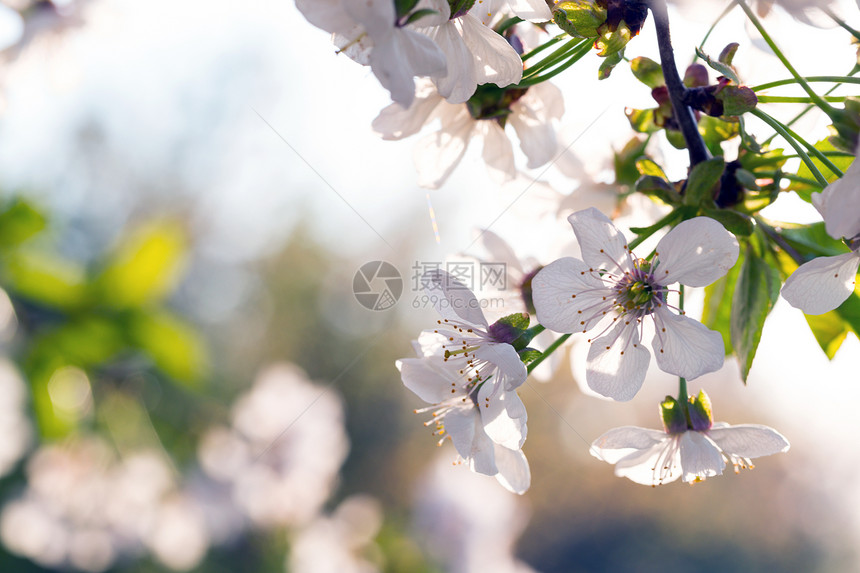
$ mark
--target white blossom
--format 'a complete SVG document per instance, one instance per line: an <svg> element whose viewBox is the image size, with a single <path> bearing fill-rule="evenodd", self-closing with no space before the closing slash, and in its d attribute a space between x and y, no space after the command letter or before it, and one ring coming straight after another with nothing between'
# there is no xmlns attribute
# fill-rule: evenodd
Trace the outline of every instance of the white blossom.
<svg viewBox="0 0 860 573"><path fill-rule="evenodd" d="M785 437L775 430L764 425L746 424L733 426L723 423L717 423L708 429L698 431L691 429L675 433L629 426L612 429L595 440L591 448L592 455L615 466L615 474L640 484L654 486L671 482L680 478L685 482L691 483L722 474L727 462L732 464L736 473L742 468L754 468L751 459L787 451L790 446Z"/></svg>
<svg viewBox="0 0 860 573"><path fill-rule="evenodd" d="M843 177L828 185L823 191L812 196L813 203L824 218L827 234L836 239L844 239L850 248L850 252L834 256L816 258L800 266L786 281L782 290L782 296L793 306L808 314L814 315L826 313L840 306L854 291L858 269L860 265L860 162L854 161Z"/></svg>
<svg viewBox="0 0 860 573"><path fill-rule="evenodd" d="M724 346L720 335L685 315L672 313L668 302L669 286L677 282L694 287L706 286L725 274L736 262L739 252L737 239L716 221L702 216L682 222L661 239L651 262L634 258L623 236L606 216L591 207L568 217L581 247L583 260L566 257L545 266L532 281L534 302L539 323L556 332L587 332L600 325L599 334L593 335L587 361L586 380L590 388L601 395L622 401L631 400L642 385L650 359L650 353L641 343L644 332L644 318L650 317L656 329L651 343L659 367L666 372L691 379L721 368L724 358Z"/></svg>
<svg viewBox="0 0 860 573"><path fill-rule="evenodd" d="M441 187L463 158L471 141L476 138L483 140L483 158L492 177L499 182L513 179L516 174L513 147L505 132L504 124L511 125L516 132L530 168L538 167L552 160L557 147L554 124L564 112L563 98L558 88L546 82L531 87L523 93L515 92L503 125L497 117L475 118L466 104L453 104L446 101L429 81L418 85L415 101L408 107L392 104L381 111L372 124L374 131L387 140L399 140L418 133L426 125L439 121L439 130L420 139L414 150L414 160L417 171L419 185L433 189Z"/></svg>

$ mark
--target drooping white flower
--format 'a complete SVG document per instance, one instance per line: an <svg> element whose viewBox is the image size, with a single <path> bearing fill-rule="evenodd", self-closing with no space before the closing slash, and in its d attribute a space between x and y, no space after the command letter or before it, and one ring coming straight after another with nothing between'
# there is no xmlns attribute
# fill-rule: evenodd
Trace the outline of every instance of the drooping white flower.
<svg viewBox="0 0 860 573"><path fill-rule="evenodd" d="M659 241L652 261L634 258L623 236L607 217L593 208L572 214L569 219L581 248L583 259L562 258L544 267L532 281L534 302L539 323L556 332L586 332L601 324L600 333L588 340L592 345L588 353L586 379L590 388L599 394L621 401L631 400L642 386L651 355L641 343L645 318L650 317L656 329L651 343L659 367L666 372L691 379L721 368L724 358L724 346L720 335L685 315L672 313L668 301L669 285L676 283L697 287L706 286L725 274L736 262L739 252L737 240L719 223L709 218L699 217L680 223Z"/></svg>
<svg viewBox="0 0 860 573"><path fill-rule="evenodd" d="M524 66L520 56L507 40L483 23L479 17L474 15L478 3L472 10L463 14L454 14L446 23L424 30L428 34L444 53L447 64L447 73L433 75L433 79L440 94L451 103L464 103L474 94L478 85L490 83L503 87L521 82Z"/></svg>
<svg viewBox="0 0 860 573"><path fill-rule="evenodd" d="M786 281L782 290L782 296L793 306L810 315L822 314L833 310L842 304L854 290L860 261L860 161L854 161L842 178L828 185L823 191L812 196L813 203L824 218L827 234L836 239L844 239L852 251L840 255L816 258L800 266Z"/></svg>
<svg viewBox="0 0 860 573"><path fill-rule="evenodd" d="M504 487L521 494L529 487L530 477L527 460L520 450L527 436L527 412L516 391L527 377L527 370L510 342L512 328L500 322L488 326L475 295L448 273L437 271L427 274L430 296L440 297L433 301L443 318L433 331L424 331L413 345L418 357L401 359L396 363L405 386L430 405L419 412L432 411L432 418L426 425L436 425L435 435L450 437L460 457L473 471L496 477Z"/></svg>
<svg viewBox="0 0 860 573"><path fill-rule="evenodd" d="M441 129L419 140L413 154L420 185L431 189L440 188L463 158L472 139L477 138L483 140L483 158L491 175L498 182L514 179L516 170L512 145L505 133L505 125L511 125L517 133L521 148L528 158L528 168L538 167L552 160L556 149L555 124L564 112L563 98L558 88L546 82L531 87L527 90L513 90L509 95L503 94L503 109L509 110L508 114L481 116L481 109L464 104L452 104L446 101L429 81L419 82L415 100L409 108L394 104L383 109L373 122L372 128L386 140L399 140L418 133L426 125L439 119Z"/></svg>
<svg viewBox="0 0 860 573"><path fill-rule="evenodd" d="M689 403L691 428L678 402L669 397L661 404L665 429L661 431L630 426L612 429L595 440L591 448L592 455L615 466L615 474L640 484L655 486L681 479L685 482L691 483L722 474L727 461L732 464L736 473L742 468L754 468L751 459L787 451L790 446L786 438L770 427L754 424L731 425L724 423L713 423L710 414L710 403L702 391L697 398L691 398Z"/></svg>
<svg viewBox="0 0 860 573"><path fill-rule="evenodd" d="M391 93L392 100L407 106L412 104L415 92L414 77L444 75L447 69L445 56L437 45L426 35L410 24L398 21L393 0L296 0L297 7L312 24L333 34L335 42L345 53L360 63L369 66L382 85ZM437 11L436 15L426 16L415 23L425 27L429 24L447 22L449 11L448 3L441 0L421 0L414 10L429 9Z"/></svg>

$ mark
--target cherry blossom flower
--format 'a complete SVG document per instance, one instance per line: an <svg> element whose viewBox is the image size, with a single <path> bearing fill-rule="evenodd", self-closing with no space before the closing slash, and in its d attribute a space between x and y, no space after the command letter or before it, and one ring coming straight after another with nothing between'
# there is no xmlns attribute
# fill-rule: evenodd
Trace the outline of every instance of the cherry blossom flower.
<svg viewBox="0 0 860 573"><path fill-rule="evenodd" d="M654 257L651 261L634 258L623 236L607 217L593 208L573 213L569 219L581 247L583 260L566 257L547 265L533 278L533 298L539 323L556 332L586 332L600 325L599 334L592 336L587 360L586 381L590 388L601 395L621 401L631 400L642 386L651 355L641 343L645 318L650 316L656 329L651 343L659 367L666 372L691 379L721 368L724 358L724 348L721 336L693 319L670 311L667 287L677 282L694 287L706 286L725 274L736 262L739 252L737 240L719 223L709 218L699 217L680 223L658 243Z"/></svg>
<svg viewBox="0 0 860 573"><path fill-rule="evenodd" d="M860 261L860 162L854 161L842 178L828 185L823 191L812 196L813 203L824 218L827 233L833 238L845 240L851 252L833 256L816 258L800 266L786 281L782 290L782 296L793 306L810 315L822 314L833 310L842 304L854 290Z"/></svg>
<svg viewBox="0 0 860 573"><path fill-rule="evenodd" d="M421 0L415 10L435 10L438 14L422 17L414 24L406 25L399 21L395 12L395 3L391 0L296 0L297 7L312 24L334 35L336 44L349 56L364 65L368 65L384 87L390 91L392 100L407 106L411 105L415 94L414 76L444 75L447 70L445 56L437 45L426 35L417 29L413 29L415 25L426 26L430 23L440 23L447 22L449 11L448 3L441 0Z"/></svg>
<svg viewBox="0 0 860 573"><path fill-rule="evenodd" d="M640 484L655 486L681 479L689 483L702 481L709 477L721 475L728 461L732 464L736 473L742 468L754 468L751 459L787 451L790 445L785 437L770 427L754 424L731 425L724 423L712 423L709 398L701 391L699 396L691 398L688 406L690 424L676 399L669 397L661 404L665 430L661 431L632 426L626 426L612 429L595 440L591 448L592 455L615 466L615 474Z"/></svg>
<svg viewBox="0 0 860 573"><path fill-rule="evenodd" d="M527 370L510 342L514 328L501 321L488 326L475 295L448 273L436 271L425 275L430 282L429 293L442 293L435 305L444 318L433 331L424 331L413 345L418 357L401 359L396 363L405 386L431 406L417 412L432 411L432 418L426 425L436 425L435 434L441 436L440 444L449 436L460 457L472 471L496 477L503 486L520 494L528 488L530 476L526 459L520 450L527 435L527 412L516 391L527 377Z"/></svg>
<svg viewBox="0 0 860 573"><path fill-rule="evenodd" d="M520 147L527 156L529 168L536 168L552 160L556 150L555 123L564 113L563 98L558 88L546 82L531 87L526 90L517 90L507 97L512 101L506 103L510 112L503 116L504 122L496 115L482 118L481 111L466 104L452 104L446 101L429 81L418 84L415 101L408 108L394 103L382 110L372 123L373 129L387 140L399 140L418 133L426 125L439 119L440 129L420 140L413 151L419 185L433 189L441 187L463 158L471 140L478 138L483 140L483 158L492 177L499 182L513 179L517 175L512 144L505 134L505 124L514 128L520 141Z"/></svg>

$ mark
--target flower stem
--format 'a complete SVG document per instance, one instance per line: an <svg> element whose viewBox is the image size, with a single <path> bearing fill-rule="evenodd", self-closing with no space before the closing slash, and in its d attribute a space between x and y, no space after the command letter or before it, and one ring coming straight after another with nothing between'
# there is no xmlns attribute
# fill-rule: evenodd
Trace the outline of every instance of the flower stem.
<svg viewBox="0 0 860 573"><path fill-rule="evenodd" d="M688 427L691 427L691 423L688 408L688 392L686 380L684 377L679 377L679 392L677 400L682 406L684 414L688 424ZM679 309L683 314L685 293L684 290L685 286L681 284L679 287Z"/></svg>
<svg viewBox="0 0 860 573"><path fill-rule="evenodd" d="M671 43L669 27L668 13L665 0L649 0L649 6L654 18L655 25L661 62L661 66L675 116L687 146L691 167L710 158L710 154L698 129L697 123L692 110L684 102L685 87L678 72Z"/></svg>
<svg viewBox="0 0 860 573"><path fill-rule="evenodd" d="M569 57L581 45L583 41L578 39L574 39L565 43L559 48L543 59L534 65L526 69L524 73L524 78L530 77L535 75L539 72L549 68Z"/></svg>
<svg viewBox="0 0 860 573"><path fill-rule="evenodd" d="M803 149L801 145L791 136L783 125L767 114L758 109L755 109L750 112L761 119L769 125L791 145L802 160L806 164L810 171L821 186L825 187L828 183L827 179L822 175L818 168Z"/></svg>
<svg viewBox="0 0 860 573"><path fill-rule="evenodd" d="M719 23L724 18L734 9L735 5L734 3L730 3L718 17L714 21L703 38L699 46L699 51L704 51L704 46L707 41ZM692 63L695 64L699 57L697 53L693 57Z"/></svg>
<svg viewBox="0 0 860 573"><path fill-rule="evenodd" d="M813 83L817 82L840 83L845 83L860 84L860 78L848 76L810 76L803 79L807 82ZM789 78L770 82L749 88L755 92L762 91L776 87L798 83L797 78Z"/></svg>
<svg viewBox="0 0 860 573"><path fill-rule="evenodd" d="M757 99L759 103L816 103L810 97L796 96L774 96L758 95ZM823 96L823 99L829 102L839 103L844 101L849 96Z"/></svg>
<svg viewBox="0 0 860 573"><path fill-rule="evenodd" d="M547 348L541 355L527 366L527 372L530 373L541 363L570 338L571 334L569 333L561 336L549 346Z"/></svg>
<svg viewBox="0 0 860 573"><path fill-rule="evenodd" d="M860 32L850 26L844 21L835 14L827 5L819 7L826 14L838 25L847 31L853 36L860 41Z"/></svg>
<svg viewBox="0 0 860 573"><path fill-rule="evenodd" d="M542 52L560 41L569 36L566 34L560 34L552 38L545 43L522 55L521 58L524 62L534 56Z"/></svg>
<svg viewBox="0 0 860 573"><path fill-rule="evenodd" d="M809 153L813 155L832 172L831 173L841 178L844 174L832 161L813 145L812 145L800 136L789 127L783 124L771 116L771 117L775 122L780 123L788 134L807 149Z"/></svg>
<svg viewBox="0 0 860 573"><path fill-rule="evenodd" d="M805 79L797 72L764 28L757 16L749 7L744 0L734 0L745 13L750 21L762 36L765 41L777 57L796 80L818 106L829 115L837 110L814 92Z"/></svg>
<svg viewBox="0 0 860 573"><path fill-rule="evenodd" d="M525 87L546 81L568 69L591 51L591 45L586 43L577 50L573 50L573 55L561 65L548 72L541 76L535 75L530 75L518 84L519 87Z"/></svg>

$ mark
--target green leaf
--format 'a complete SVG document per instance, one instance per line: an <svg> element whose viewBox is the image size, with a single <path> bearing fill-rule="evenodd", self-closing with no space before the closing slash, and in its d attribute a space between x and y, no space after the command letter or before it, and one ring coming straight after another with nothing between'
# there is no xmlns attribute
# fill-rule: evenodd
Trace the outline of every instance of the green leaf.
<svg viewBox="0 0 860 573"><path fill-rule="evenodd" d="M637 137L632 137L625 145L622 150L614 153L614 166L616 183L620 185L633 185L638 179L640 175L635 163L644 155L648 140Z"/></svg>
<svg viewBox="0 0 860 573"><path fill-rule="evenodd" d="M706 54L702 50L697 47L696 50L696 54L702 59L713 69L723 76L733 81L734 83L739 85L741 83L733 68L730 66L718 60L713 60Z"/></svg>
<svg viewBox="0 0 860 573"><path fill-rule="evenodd" d="M663 129L655 121L655 109L645 109L643 110L631 108L626 108L625 114L633 130L639 133L652 133Z"/></svg>
<svg viewBox="0 0 860 573"><path fill-rule="evenodd" d="M646 195L656 197L666 204L672 205L680 203L681 197L672 185L667 181L661 177L653 175L643 175L636 183L635 190Z"/></svg>
<svg viewBox="0 0 860 573"><path fill-rule="evenodd" d="M832 360L846 337L850 329L837 311L833 311L819 315L805 315L808 324L816 340L829 359Z"/></svg>
<svg viewBox="0 0 860 573"><path fill-rule="evenodd" d="M174 289L183 269L187 246L185 232L177 223L164 221L150 223L140 228L124 239L101 276L98 283L102 300L111 306L122 308L138 306L161 299Z"/></svg>
<svg viewBox="0 0 860 573"><path fill-rule="evenodd" d="M14 199L1 207L0 214L0 246L5 247L16 246L45 229L46 221L42 214L26 202L20 199Z"/></svg>
<svg viewBox="0 0 860 573"><path fill-rule="evenodd" d="M541 356L542 352L538 350L531 348L526 348L519 352L520 359L524 364L528 364Z"/></svg>
<svg viewBox="0 0 860 573"><path fill-rule="evenodd" d="M724 141L730 140L739 134L739 124L736 122L726 121L723 119L706 115L702 115L699 120L698 125L698 129L708 147L712 152L717 151L720 156L722 152L719 144Z"/></svg>
<svg viewBox="0 0 860 573"><path fill-rule="evenodd" d="M619 50L620 51L608 53L601 64L598 71L598 80L603 80L608 78L614 69L622 60L624 56L624 47Z"/></svg>
<svg viewBox="0 0 860 573"><path fill-rule="evenodd" d="M501 318L496 322L511 326L518 330L525 330L529 327L530 318L527 313L515 313Z"/></svg>
<svg viewBox="0 0 860 573"><path fill-rule="evenodd" d="M684 190L684 203L687 205L699 205L704 201L709 201L713 199L714 195L713 191L718 184L725 168L725 164L722 157L715 157L695 165L691 171Z"/></svg>
<svg viewBox="0 0 860 573"><path fill-rule="evenodd" d="M663 73L660 64L646 57L637 57L630 61L630 67L632 72L637 79L652 89L658 87L665 85Z"/></svg>
<svg viewBox="0 0 860 573"><path fill-rule="evenodd" d="M145 352L160 370L175 380L190 388L197 388L208 370L208 355L205 344L192 327L168 312L136 314L130 322L129 333L132 344Z"/></svg>
<svg viewBox="0 0 860 573"><path fill-rule="evenodd" d="M5 268L3 280L4 286L21 297L51 307L65 309L74 308L82 304L86 297L86 273L82 267L64 258L46 253L28 250L19 250L10 255Z"/></svg>
<svg viewBox="0 0 860 573"><path fill-rule="evenodd" d="M754 228L752 220L749 216L730 209L722 209L702 208L702 214L718 221L729 231L735 235L744 237L752 234Z"/></svg>
<svg viewBox="0 0 860 573"><path fill-rule="evenodd" d="M705 288L705 299L701 323L707 327L720 333L723 339L726 355L731 355L734 351L731 340L731 325L732 303L737 280L743 263L743 252L741 252L738 260L726 275Z"/></svg>
<svg viewBox="0 0 860 573"><path fill-rule="evenodd" d="M833 256L846 253L850 249L840 240L836 240L828 235L824 221L807 225L802 225L783 223L773 223L772 226L779 227L781 236L788 241L790 245L803 255L810 258L821 256Z"/></svg>
<svg viewBox="0 0 860 573"><path fill-rule="evenodd" d="M646 157L642 157L636 161L636 167L641 175L658 177L668 182L668 178L660 166L650 158Z"/></svg>
<svg viewBox="0 0 860 573"><path fill-rule="evenodd" d="M820 191L822 187L805 184L807 183L793 181L787 189L794 190L804 201L811 202L811 196L813 192ZM832 182L838 179L837 175L833 173L818 159L810 154L811 160L828 182ZM828 157L837 168L845 172L854 160L854 157L846 156L833 156ZM827 138L817 142L813 147L822 152L827 152L838 151ZM801 162L797 172L798 177L814 180L815 178L810 170L804 162Z"/></svg>
<svg viewBox="0 0 860 573"><path fill-rule="evenodd" d="M781 284L779 272L756 254L750 245L747 250L740 272L733 296L731 314L731 340L739 361L742 378L745 384L758 347L766 318L778 297Z"/></svg>
<svg viewBox="0 0 860 573"><path fill-rule="evenodd" d="M855 293L852 293L845 302L836 309L836 311L839 315L851 328L858 337L860 337L860 297L855 290Z"/></svg>
<svg viewBox="0 0 860 573"><path fill-rule="evenodd" d="M397 18L401 18L413 10L418 3L418 0L395 0L395 6L396 14Z"/></svg>

